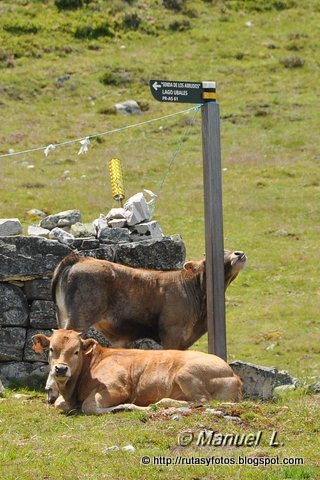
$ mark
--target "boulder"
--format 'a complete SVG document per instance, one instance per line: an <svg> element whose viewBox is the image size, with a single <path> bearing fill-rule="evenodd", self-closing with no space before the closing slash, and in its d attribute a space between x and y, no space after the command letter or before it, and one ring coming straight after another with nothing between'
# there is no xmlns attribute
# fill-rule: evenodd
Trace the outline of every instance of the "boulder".
<svg viewBox="0 0 320 480"><path fill-rule="evenodd" d="M149 221L151 222L141 223L131 228L131 234L133 241L138 241L144 237L155 238L161 239L164 236L160 227L159 223L156 221Z"/></svg>
<svg viewBox="0 0 320 480"><path fill-rule="evenodd" d="M243 382L243 390L244 396L252 398L260 398L264 400L268 400L272 398L274 388L283 385L295 385L295 380L286 372L280 372L274 367L267 367L256 365L248 362L236 361L229 364Z"/></svg>
<svg viewBox="0 0 320 480"><path fill-rule="evenodd" d="M66 211L60 212L56 214L50 215L45 218L40 222L40 226L47 229L51 230L56 227L63 227L70 226L82 220L81 214L79 210L68 210Z"/></svg>
<svg viewBox="0 0 320 480"><path fill-rule="evenodd" d="M104 218L104 216L102 217L108 221L106 222L108 222L114 219L126 219L125 210L124 208L112 208Z"/></svg>
<svg viewBox="0 0 320 480"><path fill-rule="evenodd" d="M19 236L15 237L0 237L0 281L25 280L30 280L35 278L50 277L55 267L62 258L71 252L70 248L58 242L38 237Z"/></svg>
<svg viewBox="0 0 320 480"><path fill-rule="evenodd" d="M10 362L6 363L0 364L0 376L2 379L4 386L10 387L25 386L32 388L45 385L45 382L49 372L49 368L48 364L37 362L32 363L22 362Z"/></svg>
<svg viewBox="0 0 320 480"><path fill-rule="evenodd" d="M10 219L0 219L0 236L2 237L18 235L22 233L22 226L18 218L12 218Z"/></svg>
<svg viewBox="0 0 320 480"><path fill-rule="evenodd" d="M108 227L101 230L99 235L99 239L101 243L118 244L126 242L130 242L130 231L126 228L110 228Z"/></svg>
<svg viewBox="0 0 320 480"><path fill-rule="evenodd" d="M86 238L76 238L72 245L72 248L75 248L79 250L90 250L99 248L100 244L99 240L93 237L90 237Z"/></svg>
<svg viewBox="0 0 320 480"><path fill-rule="evenodd" d="M138 242L128 243L118 245L116 251L115 262L134 267L161 270L174 270L181 269L185 260L185 247L180 235L175 235L170 237L165 237L160 240L156 239L146 240Z"/></svg>
<svg viewBox="0 0 320 480"><path fill-rule="evenodd" d="M27 232L29 236L33 236L48 237L50 232L50 230L37 226L30 225L28 228Z"/></svg>
<svg viewBox="0 0 320 480"><path fill-rule="evenodd" d="M2 327L0 330L0 362L21 361L23 356L23 352L26 336L26 329L19 327Z"/></svg>
<svg viewBox="0 0 320 480"><path fill-rule="evenodd" d="M102 260L115 261L115 257L117 246L114 244L107 245L107 244L103 246L100 246L100 248L89 250L81 250L77 253L82 256L86 256L96 258Z"/></svg>
<svg viewBox="0 0 320 480"><path fill-rule="evenodd" d="M56 310L54 302L50 300L34 300L31 305L30 312L30 326L33 328L43 329L44 328L51 329L58 328L56 316Z"/></svg>
<svg viewBox="0 0 320 480"><path fill-rule="evenodd" d="M124 206L126 219L129 226L136 225L142 222L151 220L151 213L147 202L142 192L140 192L131 197L127 201Z"/></svg>
<svg viewBox="0 0 320 480"><path fill-rule="evenodd" d="M92 223L87 223L83 224L83 223L78 222L72 225L71 226L70 232L75 238L94 237L96 233L96 232L94 227Z"/></svg>
<svg viewBox="0 0 320 480"><path fill-rule="evenodd" d="M127 226L127 220L125 219L114 219L109 221L108 220L108 225L112 228L122 228L126 226Z"/></svg>
<svg viewBox="0 0 320 480"><path fill-rule="evenodd" d="M142 112L140 107L138 104L135 100L129 100L115 104L116 111L121 114L128 115L141 114Z"/></svg>
<svg viewBox="0 0 320 480"><path fill-rule="evenodd" d="M49 236L50 239L55 239L59 241L59 242L63 244L69 245L71 246L74 241L75 237L70 233L69 233L63 229L58 227L55 227L50 231Z"/></svg>
<svg viewBox="0 0 320 480"><path fill-rule="evenodd" d="M28 315L29 313L27 300L22 290L17 286L6 283L0 282L0 326L26 326L28 322Z"/></svg>
<svg viewBox="0 0 320 480"><path fill-rule="evenodd" d="M43 353L36 353L32 348L33 344L32 337L38 333L42 333L47 336L51 336L52 335L52 331L51 330L43 329L32 329L32 328L27 330L27 332L24 350L23 356L23 360L26 362L47 362L48 358L48 351L44 351Z"/></svg>
<svg viewBox="0 0 320 480"><path fill-rule="evenodd" d="M24 292L28 300L28 301L32 301L36 299L41 300L52 300L51 289L51 279L36 279L25 282L24 287Z"/></svg>

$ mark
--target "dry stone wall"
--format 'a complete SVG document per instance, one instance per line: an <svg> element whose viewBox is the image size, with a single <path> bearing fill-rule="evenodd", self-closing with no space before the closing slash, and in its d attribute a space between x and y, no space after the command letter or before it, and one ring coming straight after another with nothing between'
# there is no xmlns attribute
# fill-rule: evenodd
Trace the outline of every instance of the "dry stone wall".
<svg viewBox="0 0 320 480"><path fill-rule="evenodd" d="M185 248L180 235L170 237L148 238L141 236L141 241L118 242L116 237L107 243L97 238L74 238L72 242L65 244L55 240L34 236L0 236L0 381L4 386L25 385L32 387L43 382L48 372L46 354L38 355L31 348L33 335L40 332L50 334L52 328L57 328L55 313L55 306L51 298L51 277L54 269L60 260L66 255L74 251L82 255L113 261L135 267L149 268L161 270L172 270L181 268L185 259Z"/></svg>

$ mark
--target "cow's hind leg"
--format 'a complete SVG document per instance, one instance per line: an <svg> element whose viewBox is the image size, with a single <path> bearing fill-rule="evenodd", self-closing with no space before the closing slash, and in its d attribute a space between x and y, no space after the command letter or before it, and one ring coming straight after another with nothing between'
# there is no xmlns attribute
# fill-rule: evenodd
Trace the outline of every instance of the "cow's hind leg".
<svg viewBox="0 0 320 480"><path fill-rule="evenodd" d="M214 378L209 381L209 389L211 394L211 398L224 401L233 401L237 402L242 400L242 382L238 376L234 375L235 376L220 378Z"/></svg>
<svg viewBox="0 0 320 480"><path fill-rule="evenodd" d="M188 372L184 372L182 373L178 373L176 377L176 381L180 388L185 399L190 402L194 402L203 404L212 398L207 388L205 379L200 379Z"/></svg>

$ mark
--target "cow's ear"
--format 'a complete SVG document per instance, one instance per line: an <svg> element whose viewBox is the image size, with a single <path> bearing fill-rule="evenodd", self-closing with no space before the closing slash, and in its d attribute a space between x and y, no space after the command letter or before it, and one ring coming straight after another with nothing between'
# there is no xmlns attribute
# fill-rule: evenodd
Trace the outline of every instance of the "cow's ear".
<svg viewBox="0 0 320 480"><path fill-rule="evenodd" d="M98 343L95 339L91 338L87 339L81 339L82 344L82 348L85 355L87 355L92 352L94 346L98 344Z"/></svg>
<svg viewBox="0 0 320 480"><path fill-rule="evenodd" d="M189 272L195 272L196 270L196 266L195 262L191 261L187 261L189 262L185 262L183 266L183 269Z"/></svg>
<svg viewBox="0 0 320 480"><path fill-rule="evenodd" d="M205 260L201 261L189 261L184 263L183 268L185 270L188 272L193 273L195 274L205 270Z"/></svg>
<svg viewBox="0 0 320 480"><path fill-rule="evenodd" d="M45 336L44 334L37 334L32 337L33 346L32 344L32 349L37 353L42 353L49 348L50 342L50 338Z"/></svg>

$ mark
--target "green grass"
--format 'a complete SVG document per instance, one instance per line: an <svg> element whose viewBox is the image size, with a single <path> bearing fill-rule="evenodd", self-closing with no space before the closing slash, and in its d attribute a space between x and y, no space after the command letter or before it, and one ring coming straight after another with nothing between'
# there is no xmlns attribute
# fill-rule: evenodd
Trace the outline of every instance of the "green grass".
<svg viewBox="0 0 320 480"><path fill-rule="evenodd" d="M212 404L217 408L240 419L240 423L207 415L202 407L176 421L172 419L172 414L165 416L162 410L150 414L132 413L113 414L96 417L79 415L66 416L45 405L43 396L32 392L24 398L16 399L11 391L0 404L2 440L0 438L1 479L22 479L45 478L49 479L144 478L205 478L274 479L316 479L319 447L319 406L315 398L298 391L287 395L276 403L244 402L240 405ZM247 458L249 462L262 457L278 457L281 463L287 458L303 458L304 465L286 466L282 465L263 467L253 466L213 465L209 466L163 465L140 465L142 456L174 458L180 456L185 458L196 457L212 457L230 459ZM224 434L237 434L263 432L261 442L258 447L234 447L196 446L196 440L188 447L179 447L178 436L186 430L193 432L195 440L203 427ZM137 450L133 453L118 451L105 452L107 448L116 445L121 447L132 444ZM273 431L277 432L278 447L270 447Z"/></svg>
<svg viewBox="0 0 320 480"><path fill-rule="evenodd" d="M319 64L318 45L320 10L317 1L183 1L179 12L163 7L161 2L94 1L82 9L58 11L53 1L24 0L13 2L7 0L0 2L0 154L68 140L154 118L183 109L187 106L157 103L150 94L148 84L150 78L197 81L216 80L221 113L224 221L225 247L246 251L249 265L227 292L228 357L286 369L305 384L319 376L319 317L320 295L318 276L319 201L320 197L318 88ZM1 402L2 478L129 478L219 478L316 479L319 462L315 455L318 439L316 397L306 396L302 390L275 404L261 404L260 418L256 418L256 403L245 403L243 407L249 424L229 427L243 430L279 428L286 440L281 455L306 457L304 467L233 468L229 467L140 467L140 455L170 455L177 451L176 436L179 429L196 427L204 423L203 414L194 413L180 422L142 419L134 413L96 418L66 417L45 406L41 396L22 402L11 397ZM79 144L61 147L46 158L41 152L0 159L0 217L19 217L25 228L29 222L26 213L30 208L38 208L50 213L78 207L87 222L113 207L107 167L108 160L116 155L122 160L127 197L145 188L157 191L191 113L103 137L93 142L87 155L77 156ZM166 234L181 233L186 244L188 259L200 259L204 252L203 200L200 114L198 114L160 194L155 216ZM149 105L142 117L126 117L109 113L116 102L132 98ZM116 451L104 456L104 446L132 443L138 448L134 455ZM170 26L176 21L190 21L190 28L174 31ZM206 351L205 335L193 348ZM71 77L60 85L56 79L67 74ZM261 454L260 450L250 449L250 454ZM289 408L282 411L283 401Z"/></svg>

